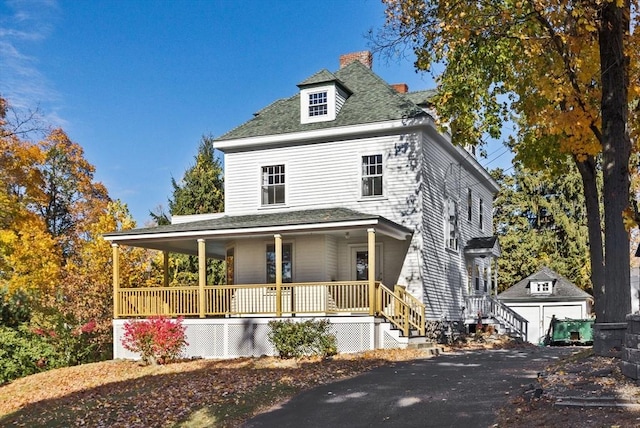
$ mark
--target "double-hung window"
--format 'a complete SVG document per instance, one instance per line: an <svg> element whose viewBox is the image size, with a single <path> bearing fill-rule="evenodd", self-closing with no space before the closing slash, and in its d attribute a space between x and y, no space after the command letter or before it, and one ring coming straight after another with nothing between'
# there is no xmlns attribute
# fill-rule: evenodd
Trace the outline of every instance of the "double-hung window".
<svg viewBox="0 0 640 428"><path fill-rule="evenodd" d="M479 229L482 230L483 230L483 218L484 204L482 199L479 199L479 215L478 213L479 219L478 218L479 224Z"/></svg>
<svg viewBox="0 0 640 428"><path fill-rule="evenodd" d="M370 155L362 156L362 197L379 196L383 196L383 173L382 154L377 154L375 155Z"/></svg>
<svg viewBox="0 0 640 428"><path fill-rule="evenodd" d="M328 106L327 91L321 92L309 93L309 105L308 109L309 117L320 116L324 116L328 114Z"/></svg>
<svg viewBox="0 0 640 428"><path fill-rule="evenodd" d="M457 203L452 199L447 199L445 202L445 245L447 249L454 250L458 251L458 222Z"/></svg>
<svg viewBox="0 0 640 428"><path fill-rule="evenodd" d="M264 206L281 204L285 204L285 165L273 165L271 166L266 166L262 167L262 183L261 187L262 197L262 205Z"/></svg>

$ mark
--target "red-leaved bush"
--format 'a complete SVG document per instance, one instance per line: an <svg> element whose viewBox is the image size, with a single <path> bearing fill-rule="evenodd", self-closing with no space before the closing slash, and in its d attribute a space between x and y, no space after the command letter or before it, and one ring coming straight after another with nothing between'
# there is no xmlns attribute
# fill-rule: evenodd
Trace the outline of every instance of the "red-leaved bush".
<svg viewBox="0 0 640 428"><path fill-rule="evenodd" d="M164 316L155 316L144 320L133 320L127 321L124 325L124 335L122 342L124 348L130 351L139 353L143 361L147 364L162 364L179 358L187 344L185 331L186 327L182 325L182 317L173 320Z"/></svg>

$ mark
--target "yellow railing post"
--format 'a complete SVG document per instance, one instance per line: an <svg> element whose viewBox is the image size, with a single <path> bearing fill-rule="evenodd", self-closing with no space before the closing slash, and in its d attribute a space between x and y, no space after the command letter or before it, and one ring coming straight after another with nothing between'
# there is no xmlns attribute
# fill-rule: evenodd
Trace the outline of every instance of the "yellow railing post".
<svg viewBox="0 0 640 428"><path fill-rule="evenodd" d="M280 234L274 234L275 244L275 262L276 284L276 316L281 318L282 312L282 238Z"/></svg>
<svg viewBox="0 0 640 428"><path fill-rule="evenodd" d="M163 251L163 286L168 288L169 284L169 254L167 251Z"/></svg>
<svg viewBox="0 0 640 428"><path fill-rule="evenodd" d="M372 228L367 229L368 239L368 272L369 304L369 315L374 315L376 307L375 296L375 284L376 268L375 243L375 230L376 229Z"/></svg>
<svg viewBox="0 0 640 428"><path fill-rule="evenodd" d="M204 319L205 315L205 296L206 274L206 243L204 239L198 239L198 256L199 278L198 300L199 308L199 317Z"/></svg>
<svg viewBox="0 0 640 428"><path fill-rule="evenodd" d="M118 303L119 295L118 297L119 287L119 277L120 273L119 262L119 248L118 244L112 243L112 256L113 278L112 280L113 284L113 315L114 319L119 317L119 310Z"/></svg>

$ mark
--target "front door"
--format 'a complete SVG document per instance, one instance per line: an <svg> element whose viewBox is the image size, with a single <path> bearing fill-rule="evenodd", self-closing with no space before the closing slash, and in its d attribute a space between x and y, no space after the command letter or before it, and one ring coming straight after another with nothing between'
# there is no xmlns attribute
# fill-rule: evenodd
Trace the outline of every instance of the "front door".
<svg viewBox="0 0 640 428"><path fill-rule="evenodd" d="M364 281L368 280L369 269L368 252L368 245L355 245L351 247L351 280L358 281ZM376 244L376 280L382 280L383 276L382 267L382 244Z"/></svg>

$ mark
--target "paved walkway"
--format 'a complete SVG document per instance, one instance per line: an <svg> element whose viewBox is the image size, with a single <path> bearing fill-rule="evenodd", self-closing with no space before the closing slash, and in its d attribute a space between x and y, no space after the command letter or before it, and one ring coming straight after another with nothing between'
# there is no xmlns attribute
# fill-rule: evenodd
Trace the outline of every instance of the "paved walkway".
<svg viewBox="0 0 640 428"><path fill-rule="evenodd" d="M534 347L522 349L463 351L378 368L354 378L322 386L302 393L281 406L247 421L244 428L273 427L404 427L489 427L494 423L496 410L508 402L510 396L516 396L532 385L536 385L537 374L554 361L575 351L570 348L556 347L552 348Z"/></svg>

